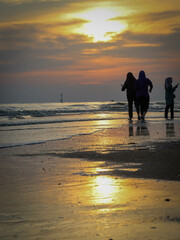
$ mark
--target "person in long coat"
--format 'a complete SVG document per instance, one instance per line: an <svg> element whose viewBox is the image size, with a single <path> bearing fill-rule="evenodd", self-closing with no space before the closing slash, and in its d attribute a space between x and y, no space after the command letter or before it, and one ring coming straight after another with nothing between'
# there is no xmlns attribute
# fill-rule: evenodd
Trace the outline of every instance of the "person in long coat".
<svg viewBox="0 0 180 240"><path fill-rule="evenodd" d="M153 85L150 79L147 78L144 71L140 71L139 73L139 77L135 84L136 96L137 103L139 106L141 115L140 117L143 122L145 120L145 116L147 112L149 107L149 103L150 99L149 92L151 93L153 86Z"/></svg>
<svg viewBox="0 0 180 240"><path fill-rule="evenodd" d="M133 102L134 104L135 105L138 116L139 118L139 114L138 105L136 104L136 100L135 85L136 79L132 73L128 71L126 79L123 85L122 86L121 90L124 91L126 90L126 93L128 102L128 106L129 120L132 120L133 116Z"/></svg>

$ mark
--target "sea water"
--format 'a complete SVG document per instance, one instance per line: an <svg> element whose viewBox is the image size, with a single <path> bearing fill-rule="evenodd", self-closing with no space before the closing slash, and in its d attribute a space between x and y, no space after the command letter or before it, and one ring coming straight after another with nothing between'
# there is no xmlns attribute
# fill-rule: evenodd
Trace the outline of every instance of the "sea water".
<svg viewBox="0 0 180 240"><path fill-rule="evenodd" d="M108 128L118 128L128 124L128 107L127 102L86 102L72 103L42 103L20 104L0 104L0 148L30 144L43 143L49 141L71 138L73 136L84 134L88 134ZM146 120L149 123L164 121L164 114L165 102L151 102L147 115ZM175 122L180 121L180 101L176 101L175 106ZM134 122L137 121L137 115L134 111Z"/></svg>

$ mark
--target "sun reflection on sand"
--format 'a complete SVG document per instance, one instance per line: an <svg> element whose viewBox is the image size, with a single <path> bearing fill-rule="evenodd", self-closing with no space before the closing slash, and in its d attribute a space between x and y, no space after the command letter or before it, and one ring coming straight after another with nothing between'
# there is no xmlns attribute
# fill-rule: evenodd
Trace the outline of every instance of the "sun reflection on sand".
<svg viewBox="0 0 180 240"><path fill-rule="evenodd" d="M98 120L93 121L94 125L93 126L96 133L92 135L88 136L91 140L89 146L88 144L88 148L90 151L94 151L100 153L105 153L113 151L118 149L125 145L127 145L129 140L127 132L123 127L119 127L127 120L115 119L104 119L103 118L107 116L103 116L102 115L102 119ZM108 117L110 116L109 114Z"/></svg>
<svg viewBox="0 0 180 240"><path fill-rule="evenodd" d="M107 176L97 176L97 177L93 179L94 183L93 185L92 192L94 196L94 198L93 200L95 204L109 203L113 201L116 195L116 194L119 190L120 189L119 186L116 185L116 182L114 178Z"/></svg>

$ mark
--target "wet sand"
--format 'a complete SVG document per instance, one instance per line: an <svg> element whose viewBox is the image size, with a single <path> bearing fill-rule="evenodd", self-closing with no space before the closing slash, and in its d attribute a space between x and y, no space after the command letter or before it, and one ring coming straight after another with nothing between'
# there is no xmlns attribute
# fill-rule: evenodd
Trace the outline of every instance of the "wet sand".
<svg viewBox="0 0 180 240"><path fill-rule="evenodd" d="M82 135L70 139L36 145L0 149L0 238L4 240L9 239L53 239L71 239L75 240L86 239L90 240L97 239L129 239L157 239L178 239L180 232L180 165L179 161L180 151L180 144L179 137L180 127L178 123L169 125L165 123L160 125L130 124L118 129L108 129L88 135Z"/></svg>

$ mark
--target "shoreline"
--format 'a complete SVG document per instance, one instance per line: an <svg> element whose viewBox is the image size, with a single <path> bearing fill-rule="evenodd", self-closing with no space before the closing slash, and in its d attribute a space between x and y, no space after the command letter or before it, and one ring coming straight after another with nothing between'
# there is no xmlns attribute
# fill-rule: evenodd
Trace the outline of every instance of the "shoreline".
<svg viewBox="0 0 180 240"><path fill-rule="evenodd" d="M103 161L103 171L98 173L104 175L115 175L121 177L167 180L180 181L180 163L179 159L180 153L180 141L179 137L180 131L180 123L165 122L164 124L130 123L119 128L114 128L106 129L89 134L78 135L71 138L64 139L42 143L26 145L0 149L0 156L4 156L8 157L8 155L17 156L22 156L26 157L36 155L43 156L47 155L48 156L63 158L73 158L88 161ZM104 170L107 165L108 169Z"/></svg>
<svg viewBox="0 0 180 240"><path fill-rule="evenodd" d="M179 159L180 153L180 141L174 141L176 142L164 143L152 143L151 150L144 148L136 150L117 150L113 152L109 153L99 153L91 151L77 152L61 154L54 154L57 156L68 158L76 158L89 161L101 161L105 162L101 165L102 169L103 167L102 172L97 173L100 175L113 175L126 178L133 178L152 179L159 180L180 181L180 163ZM105 168L109 169L104 171Z"/></svg>

